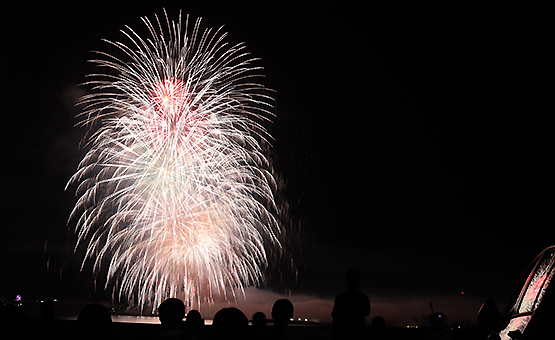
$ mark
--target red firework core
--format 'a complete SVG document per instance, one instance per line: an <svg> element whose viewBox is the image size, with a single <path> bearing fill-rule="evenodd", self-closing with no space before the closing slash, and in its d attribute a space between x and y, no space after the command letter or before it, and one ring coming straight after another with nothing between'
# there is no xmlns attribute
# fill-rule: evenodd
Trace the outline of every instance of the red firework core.
<svg viewBox="0 0 555 340"><path fill-rule="evenodd" d="M203 126L205 118L201 110L191 107L190 99L187 92L184 84L180 79L170 78L161 81L156 85L152 92L152 101L155 107L154 115L150 116L149 122L146 127L156 146L170 145L166 142L179 140L179 144L185 151L189 152L194 150L198 151L204 140L204 136L206 132Z"/></svg>
<svg viewBox="0 0 555 340"><path fill-rule="evenodd" d="M179 115L186 101L186 93L182 81L178 79L170 78L162 81L158 84L153 91L153 101L162 112L166 114Z"/></svg>

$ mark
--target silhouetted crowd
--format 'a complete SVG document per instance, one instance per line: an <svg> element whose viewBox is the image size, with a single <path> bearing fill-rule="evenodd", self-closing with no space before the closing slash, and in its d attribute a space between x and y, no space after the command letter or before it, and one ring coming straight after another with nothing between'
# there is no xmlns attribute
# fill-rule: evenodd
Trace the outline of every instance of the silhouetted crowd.
<svg viewBox="0 0 555 340"><path fill-rule="evenodd" d="M318 335L304 327L293 327L289 326L294 314L294 305L289 299L278 299L273 305L271 313L271 326L263 312L253 314L250 327L248 317L240 310L234 307L223 308L214 315L212 327L206 327L200 312L194 309L187 312L183 301L176 298L170 298L162 302L158 308L158 316L161 325L145 328L137 335L137 328L130 328L128 333L120 327L115 333L109 309L100 304L89 304L80 311L77 321L71 324L72 328L70 332L61 330L70 323L54 319L54 303L47 301L42 303L40 309L41 318L28 323L23 314L12 305L2 306L0 310L1 339L120 339L124 338L162 340L225 340L245 339L249 340L262 339L332 339L336 340L359 339L386 339L384 318L375 317L370 328L365 327L365 317L370 314L370 303L368 297L357 289L361 274L353 269L346 274L348 289L337 296L332 313L333 322L332 331Z"/></svg>

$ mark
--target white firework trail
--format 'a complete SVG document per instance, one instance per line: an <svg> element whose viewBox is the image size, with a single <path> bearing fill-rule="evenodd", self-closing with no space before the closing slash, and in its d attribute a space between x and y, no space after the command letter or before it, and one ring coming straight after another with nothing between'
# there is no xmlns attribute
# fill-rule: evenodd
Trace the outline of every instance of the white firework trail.
<svg viewBox="0 0 555 340"><path fill-rule="evenodd" d="M109 71L91 75L92 93L81 98L83 124L97 128L88 140L89 149L68 184L78 184L76 194L79 198L69 219L76 220L77 246L87 244L83 263L93 259L95 272L108 265L106 284L118 282L120 299L136 297L141 308L150 305L155 309L165 298L183 295L188 303L197 305L218 298L235 298L230 292L261 283L267 260L265 246L280 246L275 233L279 231L273 194L275 183L260 144L268 135L261 123L270 119L271 98L263 86L255 82L260 68L252 66L253 60L245 50L244 44L229 46L221 29L200 31L200 17L189 32L189 17L182 32L181 13L178 22L170 21L165 13L166 33L157 15L155 22L142 18L150 33L149 39L143 39L129 27L122 31L132 43L109 42L123 58L97 51L100 58L91 61Z"/></svg>

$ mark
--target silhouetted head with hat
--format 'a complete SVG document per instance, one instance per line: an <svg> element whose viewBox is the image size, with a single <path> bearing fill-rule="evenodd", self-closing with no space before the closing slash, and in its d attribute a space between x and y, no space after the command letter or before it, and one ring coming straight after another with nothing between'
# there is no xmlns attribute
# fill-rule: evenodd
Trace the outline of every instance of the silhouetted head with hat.
<svg viewBox="0 0 555 340"><path fill-rule="evenodd" d="M182 321L185 316L185 308L184 303L180 300L176 298L169 298L160 304L158 310L158 314L160 322L162 325L170 327L179 327Z"/></svg>

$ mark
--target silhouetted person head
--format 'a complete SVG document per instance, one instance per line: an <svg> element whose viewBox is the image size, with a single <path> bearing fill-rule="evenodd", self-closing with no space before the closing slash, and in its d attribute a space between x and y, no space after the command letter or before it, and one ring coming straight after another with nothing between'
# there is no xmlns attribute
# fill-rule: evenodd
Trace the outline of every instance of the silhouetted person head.
<svg viewBox="0 0 555 340"><path fill-rule="evenodd" d="M266 315L262 312L258 311L260 312L257 312L253 315L252 324L255 327L262 327L266 326L267 322L267 320Z"/></svg>
<svg viewBox="0 0 555 340"><path fill-rule="evenodd" d="M377 316L372 319L372 323L370 326L370 331L369 329L370 335L370 339L375 340L385 340L389 339L388 335L387 334L387 330L385 327L385 319L380 316Z"/></svg>
<svg viewBox="0 0 555 340"><path fill-rule="evenodd" d="M385 329L386 325L385 320L384 318L380 316L377 316L372 319L371 326L372 328L378 330Z"/></svg>
<svg viewBox="0 0 555 340"><path fill-rule="evenodd" d="M370 330L370 339L377 340L384 340L388 339L386 328L386 323L384 318L380 316L377 316L372 319Z"/></svg>
<svg viewBox="0 0 555 340"><path fill-rule="evenodd" d="M358 270L353 268L348 271L345 275L345 280L349 289L357 289L361 279L361 275L359 271Z"/></svg>
<svg viewBox="0 0 555 340"><path fill-rule="evenodd" d="M294 313L294 309L293 305L290 300L286 299L278 299L274 304L272 308L272 318L275 326L285 326L289 324L291 317L292 319Z"/></svg>
<svg viewBox="0 0 555 340"><path fill-rule="evenodd" d="M187 314L185 321L185 328L188 333L194 336L195 339L200 339L204 338L204 321L199 311L197 310L190 310Z"/></svg>
<svg viewBox="0 0 555 340"><path fill-rule="evenodd" d="M192 310L187 313L186 322L189 323L193 322L194 323L202 322L202 318L200 312L197 310Z"/></svg>
<svg viewBox="0 0 555 340"><path fill-rule="evenodd" d="M83 339L102 339L110 336L110 330L112 322L110 313L107 307L100 304L89 304L82 309L77 319L77 324L78 338Z"/></svg>
<svg viewBox="0 0 555 340"><path fill-rule="evenodd" d="M185 308L184 303L180 300L176 298L168 298L160 304L158 308L158 312L160 323L165 326L174 327L179 326L185 316Z"/></svg>
<svg viewBox="0 0 555 340"><path fill-rule="evenodd" d="M242 339L246 335L248 326L248 320L244 313L235 307L231 307L227 308L223 308L216 313L213 320L212 328L216 339Z"/></svg>

